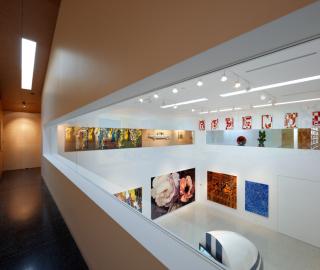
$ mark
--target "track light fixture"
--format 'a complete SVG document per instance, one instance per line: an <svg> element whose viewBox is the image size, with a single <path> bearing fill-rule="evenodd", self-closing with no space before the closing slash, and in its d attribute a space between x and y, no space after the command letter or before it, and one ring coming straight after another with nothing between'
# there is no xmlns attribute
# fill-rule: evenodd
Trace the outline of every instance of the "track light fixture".
<svg viewBox="0 0 320 270"><path fill-rule="evenodd" d="M176 94L177 92L178 94L178 89L177 88L173 88L172 91L172 93Z"/></svg>
<svg viewBox="0 0 320 270"><path fill-rule="evenodd" d="M203 86L203 82L200 80L198 80L196 84L197 84L198 88L199 87Z"/></svg>
<svg viewBox="0 0 320 270"><path fill-rule="evenodd" d="M227 75L226 77L225 70L224 72L220 79L221 82L226 82L228 79Z"/></svg>

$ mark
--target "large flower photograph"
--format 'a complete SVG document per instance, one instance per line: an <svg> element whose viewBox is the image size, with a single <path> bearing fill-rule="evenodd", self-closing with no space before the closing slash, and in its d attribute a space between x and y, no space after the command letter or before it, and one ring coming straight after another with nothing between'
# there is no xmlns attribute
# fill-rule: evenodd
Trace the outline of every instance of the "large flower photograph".
<svg viewBox="0 0 320 270"><path fill-rule="evenodd" d="M154 219L173 211L194 201L195 199L195 168L186 170L172 173L164 175L151 178L151 218Z"/></svg>

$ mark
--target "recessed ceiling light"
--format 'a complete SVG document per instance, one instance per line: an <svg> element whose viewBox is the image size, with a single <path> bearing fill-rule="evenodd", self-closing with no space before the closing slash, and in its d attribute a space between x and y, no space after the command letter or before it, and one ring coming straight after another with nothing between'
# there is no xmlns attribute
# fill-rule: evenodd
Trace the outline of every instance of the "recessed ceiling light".
<svg viewBox="0 0 320 270"><path fill-rule="evenodd" d="M190 110L193 112L195 112L195 109Z"/></svg>
<svg viewBox="0 0 320 270"><path fill-rule="evenodd" d="M225 73L221 76L220 81L222 82L226 82L228 79Z"/></svg>
<svg viewBox="0 0 320 270"><path fill-rule="evenodd" d="M203 82L200 80L198 80L196 84L197 84L198 88L199 87L203 86Z"/></svg>
<svg viewBox="0 0 320 270"><path fill-rule="evenodd" d="M144 102L143 98L139 98L139 102L142 103Z"/></svg>
<svg viewBox="0 0 320 270"><path fill-rule="evenodd" d="M177 88L173 88L172 91L172 93L176 94L177 92L178 94L178 89Z"/></svg>
<svg viewBox="0 0 320 270"><path fill-rule="evenodd" d="M36 51L36 47L37 43L33 41L23 38L22 37L21 46L21 88L26 90L30 90L32 89L32 85L34 68L35 57Z"/></svg>
<svg viewBox="0 0 320 270"><path fill-rule="evenodd" d="M280 102L274 104L275 106L282 105L297 103L309 102L314 101L319 101L320 99L320 98L315 98L313 99L297 100L296 101Z"/></svg>
<svg viewBox="0 0 320 270"><path fill-rule="evenodd" d="M231 111L234 109L230 108L225 108L227 109L220 109L219 112L224 112Z"/></svg>
<svg viewBox="0 0 320 270"><path fill-rule="evenodd" d="M265 100L266 99L266 95L262 94L260 97L261 100Z"/></svg>
<svg viewBox="0 0 320 270"><path fill-rule="evenodd" d="M234 85L235 88L240 88L241 86L241 84L238 80Z"/></svg>
<svg viewBox="0 0 320 270"><path fill-rule="evenodd" d="M156 100L157 98L158 100L159 96L158 94L154 94L153 96Z"/></svg>
<svg viewBox="0 0 320 270"><path fill-rule="evenodd" d="M220 94L221 97L227 97L231 96L236 95L244 94L248 92L247 90L238 90L240 91L236 91L223 94Z"/></svg>
<svg viewBox="0 0 320 270"><path fill-rule="evenodd" d="M210 112L206 111L201 111L203 112L199 112L199 114L208 114Z"/></svg>
<svg viewBox="0 0 320 270"><path fill-rule="evenodd" d="M184 105L200 102L207 101L209 100L206 98L201 98L199 99L191 100L177 103L168 105L161 106L161 108L169 108L171 107Z"/></svg>
<svg viewBox="0 0 320 270"><path fill-rule="evenodd" d="M251 107L255 108L268 107L273 105L269 103L268 104L254 105Z"/></svg>
<svg viewBox="0 0 320 270"><path fill-rule="evenodd" d="M175 109L177 109L179 107L176 105L172 107Z"/></svg>

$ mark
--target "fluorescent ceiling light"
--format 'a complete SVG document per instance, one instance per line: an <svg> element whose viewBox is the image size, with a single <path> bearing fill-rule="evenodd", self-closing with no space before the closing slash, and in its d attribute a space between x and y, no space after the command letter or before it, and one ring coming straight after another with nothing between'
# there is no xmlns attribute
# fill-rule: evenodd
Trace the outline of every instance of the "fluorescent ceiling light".
<svg viewBox="0 0 320 270"><path fill-rule="evenodd" d="M210 112L206 111L202 111L204 112L199 112L199 114L208 114Z"/></svg>
<svg viewBox="0 0 320 270"><path fill-rule="evenodd" d="M247 93L247 90L243 89L243 90L236 91L223 94L220 94L221 97L227 97L237 95L243 94Z"/></svg>
<svg viewBox="0 0 320 270"><path fill-rule="evenodd" d="M282 105L297 103L308 102L315 101L319 101L320 99L320 98L315 98L313 99L309 99L301 100L293 101L283 102L279 102L274 104L275 106Z"/></svg>
<svg viewBox="0 0 320 270"><path fill-rule="evenodd" d="M240 107L235 107L234 110L242 110L242 108Z"/></svg>
<svg viewBox="0 0 320 270"><path fill-rule="evenodd" d="M22 57L21 62L21 88L23 89L30 90L32 89L32 85L34 68L35 57L36 49L36 42L23 38L22 39L22 44L21 42L22 48L21 53Z"/></svg>
<svg viewBox="0 0 320 270"><path fill-rule="evenodd" d="M270 103L268 104L254 105L251 107L256 108L267 107L272 106L272 103Z"/></svg>
<svg viewBox="0 0 320 270"><path fill-rule="evenodd" d="M219 111L216 110L211 110L210 113L215 113Z"/></svg>
<svg viewBox="0 0 320 270"><path fill-rule="evenodd" d="M310 81L316 80L320 79L320 75L316 75L318 76L307 77L299 79L283 82L267 85L262 86L258 87L251 88L249 91L250 92L260 91L268 89L280 87L284 86L297 84Z"/></svg>
<svg viewBox="0 0 320 270"><path fill-rule="evenodd" d="M249 91L245 90L236 91L223 94L219 95L222 97L226 97L243 94L252 92L261 91L273 88L281 87L284 86L297 84L301 83L320 79L320 75L316 75L316 76L307 77L299 79L283 82L267 85L251 88Z"/></svg>
<svg viewBox="0 0 320 270"><path fill-rule="evenodd" d="M161 106L161 108L168 108L176 106L186 105L194 103L202 102L204 101L208 101L208 99L206 98L201 98L199 99L191 100L177 103L168 105Z"/></svg>
<svg viewBox="0 0 320 270"><path fill-rule="evenodd" d="M225 108L227 109L223 109L219 110L219 112L223 112L232 111L234 109L230 108Z"/></svg>

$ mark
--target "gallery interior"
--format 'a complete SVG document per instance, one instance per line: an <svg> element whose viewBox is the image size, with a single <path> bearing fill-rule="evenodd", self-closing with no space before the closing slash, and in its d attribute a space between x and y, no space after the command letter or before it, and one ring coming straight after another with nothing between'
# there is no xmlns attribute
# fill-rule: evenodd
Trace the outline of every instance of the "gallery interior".
<svg viewBox="0 0 320 270"><path fill-rule="evenodd" d="M320 187L320 11L320 1L228 1L221 3L210 1L162 2L98 1L94 4L73 0L47 1L46 8L53 21L45 27L51 31L48 35L47 63L38 81L31 77L37 75L37 55L42 48L30 34L21 38L21 73L23 69L23 48L25 48L34 68L29 79L22 74L18 81L17 103L10 103L13 98L8 91L9 79L1 85L1 143L0 218L0 269L161 269L280 270L320 269L320 214L318 210ZM28 4L23 1L17 4L28 15ZM36 17L29 17L30 21L37 22Z"/></svg>

